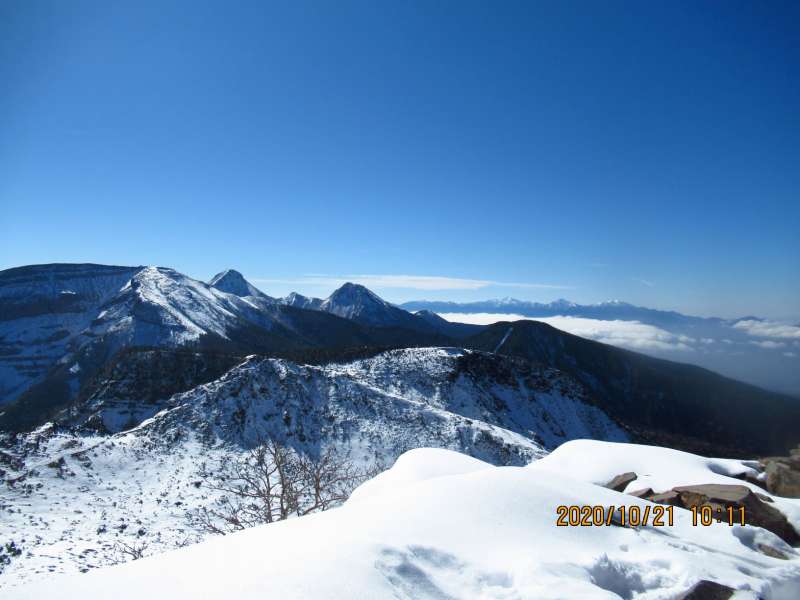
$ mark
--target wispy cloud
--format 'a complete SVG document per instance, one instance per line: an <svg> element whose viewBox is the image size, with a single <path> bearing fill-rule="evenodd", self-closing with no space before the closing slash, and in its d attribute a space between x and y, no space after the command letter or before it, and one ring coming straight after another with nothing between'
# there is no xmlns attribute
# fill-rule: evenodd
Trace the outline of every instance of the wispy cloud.
<svg viewBox="0 0 800 600"><path fill-rule="evenodd" d="M641 278L632 278L632 280L648 287L654 287L655 283L649 280Z"/></svg>
<svg viewBox="0 0 800 600"><path fill-rule="evenodd" d="M749 343L756 346L760 347L764 349L777 349L782 348L786 346L786 344L782 342L777 342L769 340L763 341L750 341Z"/></svg>
<svg viewBox="0 0 800 600"><path fill-rule="evenodd" d="M357 283L373 288L396 288L426 290L476 290L491 287L567 290L576 289L572 286L544 283L503 282L492 280L458 278L438 276L369 274L337 276L313 274L295 278L284 279L264 278L253 278L252 282L263 283L275 283L292 285L333 286L339 286L347 282Z"/></svg>
<svg viewBox="0 0 800 600"><path fill-rule="evenodd" d="M690 345L697 342L693 338L683 335L677 335L663 329L636 321L604 320L577 317L561 316L534 319L516 314L476 313L467 314L459 313L439 313L448 321L479 324L487 324L503 321L534 320L547 323L563 331L612 345L638 350L687 351L696 350Z"/></svg>
<svg viewBox="0 0 800 600"><path fill-rule="evenodd" d="M752 337L762 337L800 340L800 326L765 320L746 320L737 322L732 327L742 330Z"/></svg>

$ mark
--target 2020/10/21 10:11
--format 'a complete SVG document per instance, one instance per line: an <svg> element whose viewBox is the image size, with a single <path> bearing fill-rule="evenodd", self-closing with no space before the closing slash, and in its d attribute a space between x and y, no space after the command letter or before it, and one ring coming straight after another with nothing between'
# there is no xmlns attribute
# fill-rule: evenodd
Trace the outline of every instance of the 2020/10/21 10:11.
<svg viewBox="0 0 800 600"><path fill-rule="evenodd" d="M699 506L691 506L692 520L694 526L711 526L715 521L718 523L727 523L729 526L746 524L746 510L744 506L715 507L706 504Z"/></svg>
<svg viewBox="0 0 800 600"><path fill-rule="evenodd" d="M561 526L607 526L614 525L626 527L651 526L672 526L674 522L674 507L670 505L638 506L619 506L559 505L557 509L556 525ZM726 523L730 526L746 524L746 507L715 507L707 504L690 507L693 526L710 526L715 523Z"/></svg>

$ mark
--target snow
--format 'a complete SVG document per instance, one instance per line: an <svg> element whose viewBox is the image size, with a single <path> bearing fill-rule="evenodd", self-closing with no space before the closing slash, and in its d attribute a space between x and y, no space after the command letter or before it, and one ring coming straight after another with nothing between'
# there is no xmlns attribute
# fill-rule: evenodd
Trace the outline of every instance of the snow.
<svg viewBox="0 0 800 600"><path fill-rule="evenodd" d="M423 446L458 450L476 458L459 455L467 468L488 463L524 465L568 439L588 437L625 441L626 436L601 410L587 404L582 390L571 378L554 370L521 365L487 354L452 348L417 348L389 351L365 360L321 366L298 365L289 361L252 356L216 380L157 402L137 402L126 382L115 379L111 391L88 401L81 418L98 417L114 435L52 434L49 427L22 437L7 451L21 463L0 478L0 540L24 540L24 556L14 560L0 579L0 587L25 583L52 573L68 573L103 566L115 558L114 543L147 543L149 553L161 552L199 534L187 528L186 512L210 504L216 497L206 486L195 487L203 461L211 465L242 452L264 437L273 437L311 456L331 446L350 452L353 461L389 465L406 450ZM432 476L455 469L449 458L441 468L429 449L425 472ZM408 468L406 479L420 479L422 471L402 457L391 477L398 477ZM4 484L21 476L25 478L12 485Z"/></svg>
<svg viewBox="0 0 800 600"><path fill-rule="evenodd" d="M505 334L493 351L495 353L497 353L503 345L504 345L508 338L511 334L513 330L513 327L509 327Z"/></svg>
<svg viewBox="0 0 800 600"><path fill-rule="evenodd" d="M780 541L768 532L748 526L693 527L690 512L676 508L674 526L661 528L556 527L556 507L563 504L642 505L646 502L555 471L559 461L571 460L582 441L564 444L564 452L524 467L496 467L443 450L416 450L403 455L392 470L367 483L343 507L307 517L266 525L161 555L80 575L61 576L29 586L4 589L4 599L15 600L57 597L63 600L168 598L307 599L532 599L579 598L652 600L673 598L703 578L739 589L738 598L777 600L797 597L800 592L800 556L788 548L789 560L772 559L744 542L754 535L779 547ZM641 451L634 445L586 446L600 470L617 471L616 458Z"/></svg>
<svg viewBox="0 0 800 600"><path fill-rule="evenodd" d="M562 473L569 473L577 479L602 485L620 473L633 472L638 476L622 491L629 492L650 487L657 493L669 490L677 486L712 484L724 484L745 486L760 494L772 498L774 506L783 512L795 528L800 532L800 499L790 499L768 494L763 488L737 477L748 473L753 476L760 476L753 461L744 461L732 459L704 458L690 453L661 447L630 444L617 444L594 440L575 440L563 445L537 463L537 468Z"/></svg>
<svg viewBox="0 0 800 600"><path fill-rule="evenodd" d="M121 558L113 546L120 541L129 544L147 543L150 554L172 548L187 540L194 541L198 536L186 526L186 512L189 507L204 505L214 500L208 489L194 487L200 462L223 456L221 449L204 447L191 437L179 446L154 448L149 441L134 435L124 435L111 437L58 435L39 439L39 450L31 454L23 471L12 475L26 475L17 484L0 486L0 544L14 540L25 552L2 571L0 578L1 596L5 596L5 588L60 572L75 572L105 565Z"/></svg>

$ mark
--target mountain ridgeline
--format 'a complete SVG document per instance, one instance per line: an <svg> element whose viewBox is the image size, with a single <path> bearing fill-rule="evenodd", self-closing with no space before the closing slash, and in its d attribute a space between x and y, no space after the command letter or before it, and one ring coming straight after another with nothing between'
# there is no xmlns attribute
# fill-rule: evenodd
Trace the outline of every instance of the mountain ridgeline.
<svg viewBox="0 0 800 600"><path fill-rule="evenodd" d="M522 361L539 370L557 370L581 389L581 400L609 417L634 440L723 455L750 455L782 452L800 442L800 404L794 399L735 381L700 368L653 358L568 334L540 322L525 321L482 326L452 323L425 309L415 314L383 300L365 287L348 282L324 300L294 294L278 299L261 292L234 269L222 272L206 283L162 267L118 267L88 264L55 264L21 267L0 272L0 429L13 432L29 431L52 419L65 426L114 430L134 426L166 406L170 397L217 380L250 355L283 359L294 365L350 364L379 355L408 363L409 355L385 354L390 349L444 347L459 348L465 369L470 363L471 351L496 357L491 361L483 360L482 381L525 389L525 385L504 362ZM481 420L493 422L491 401L481 407ZM517 430L512 412L501 425L511 431ZM117 416L104 421L98 414ZM504 411L499 396L496 411Z"/></svg>

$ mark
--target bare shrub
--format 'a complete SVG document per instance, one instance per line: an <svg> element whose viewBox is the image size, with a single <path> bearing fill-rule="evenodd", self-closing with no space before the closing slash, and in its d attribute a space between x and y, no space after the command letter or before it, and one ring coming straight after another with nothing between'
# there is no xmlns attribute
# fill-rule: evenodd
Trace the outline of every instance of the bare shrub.
<svg viewBox="0 0 800 600"><path fill-rule="evenodd" d="M114 544L113 550L114 556L110 559L111 564L118 564L143 558L146 554L148 546L147 542L135 542L131 544L119 541Z"/></svg>
<svg viewBox="0 0 800 600"><path fill-rule="evenodd" d="M344 502L358 485L378 472L379 465L360 468L350 461L349 455L328 447L317 459L299 453L273 440L267 440L241 457L231 457L222 460L215 470L210 470L204 463L200 472L206 487L222 493L212 507L205 507L191 511L188 515L190 523L204 531L222 535L262 524L269 523L328 509Z"/></svg>

